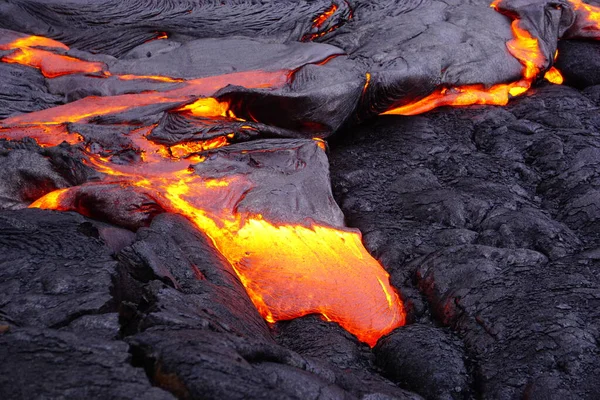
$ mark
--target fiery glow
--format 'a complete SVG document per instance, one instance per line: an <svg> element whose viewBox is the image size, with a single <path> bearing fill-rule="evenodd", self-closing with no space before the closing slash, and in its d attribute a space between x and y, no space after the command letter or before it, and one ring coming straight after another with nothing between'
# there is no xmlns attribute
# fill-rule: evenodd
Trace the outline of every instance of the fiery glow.
<svg viewBox="0 0 600 400"><path fill-rule="evenodd" d="M169 157L162 146L144 139L153 127L134 130L130 135L135 144L143 144L144 162L133 165L113 165L109 159L94 155L89 155L89 163L97 170L108 175L106 181L142 187L158 199L166 210L184 215L212 239L216 247L226 258L233 267L261 315L269 322L294 318L313 313L320 313L330 320L337 322L364 342L373 346L378 338L404 323L405 315L402 303L389 282L389 276L363 246L359 232L320 225L308 220L305 224L289 224L265 220L263 216L237 212L236 205L254 185L243 175L214 179L207 179L195 174L188 167L190 161ZM70 189L61 189L50 193L33 203L31 207L63 210L68 209L62 202ZM227 142L225 137L202 143L187 143L171 147L170 151L183 155L212 146L217 147ZM57 141L65 136L58 133Z"/></svg>
<svg viewBox="0 0 600 400"><path fill-rule="evenodd" d="M208 150L226 146L228 143L226 136L220 136L206 141L196 142L187 142L174 145L169 147L172 156L176 158L183 158L187 157L192 154L202 152Z"/></svg>
<svg viewBox="0 0 600 400"><path fill-rule="evenodd" d="M235 215L231 218L215 218L198 205L198 184L193 184L194 178L187 178L169 185L165 194L175 209L185 215L212 238L216 246L231 263L240 277L259 312L269 321L286 320L312 313L320 313L337 322L364 342L374 345L379 337L404 323L404 314L398 296L389 285L389 277L381 267L365 250L358 233L316 225L309 227L298 225L274 224L257 216ZM231 183L225 186L227 193L220 196L228 197L247 184L234 182L238 188L233 188ZM217 187L210 185L213 191Z"/></svg>
<svg viewBox="0 0 600 400"><path fill-rule="evenodd" d="M523 93L530 88L530 83L526 81L520 81L512 84L501 84L486 88L482 85L474 85L458 87L449 89L443 88L436 91L430 95L414 103L392 109L383 113L385 115L414 115L426 112L441 106L463 106L479 104L480 105L506 105L510 97L514 97Z"/></svg>
<svg viewBox="0 0 600 400"><path fill-rule="evenodd" d="M317 144L323 151L326 151L327 147L327 145L325 141L323 139L319 138L313 138L313 139Z"/></svg>
<svg viewBox="0 0 600 400"><path fill-rule="evenodd" d="M331 6L313 20L312 28L317 30L322 28L325 24L335 13L338 9L338 6L336 4L332 4ZM331 26L327 29L319 32L305 34L301 39L301 41L311 41L326 35L332 32L338 28L343 25L343 21L340 22ZM352 19L352 13L350 13L349 19Z"/></svg>
<svg viewBox="0 0 600 400"><path fill-rule="evenodd" d="M61 200L64 194L68 192L69 189L59 189L47 194L34 202L28 207L32 208L51 209L64 211L64 209L61 205Z"/></svg>
<svg viewBox="0 0 600 400"><path fill-rule="evenodd" d="M95 117L122 112L134 108L153 104L188 101L197 96L209 96L229 84L243 86L248 88L281 87L287 82L288 70L281 70L272 72L260 71L241 72L211 77L202 78L186 81L183 87L163 92L154 92L103 97L90 96L77 101L53 108L27 114L20 115L2 120L0 126L24 125L60 124L66 122L76 122L85 121Z"/></svg>
<svg viewBox="0 0 600 400"><path fill-rule="evenodd" d="M229 108L229 103L219 101L213 98L201 98L177 110L179 111L187 112L196 117L217 118L221 117L236 118L232 111Z"/></svg>
<svg viewBox="0 0 600 400"><path fill-rule="evenodd" d="M313 20L313 28L319 28L337 11L338 7L336 4L332 4L327 10Z"/></svg>
<svg viewBox="0 0 600 400"><path fill-rule="evenodd" d="M559 70L554 67L552 67L545 73L544 78L550 82L555 84L559 84L559 85L563 83L564 79L562 75Z"/></svg>
<svg viewBox="0 0 600 400"><path fill-rule="evenodd" d="M365 76L366 78L366 79L362 92L362 97L365 94L370 84L371 79L371 75L368 71Z"/></svg>
<svg viewBox="0 0 600 400"><path fill-rule="evenodd" d="M15 40L9 43L0 44L0 50L7 50L24 48L39 47L45 47L50 48L61 49L67 51L69 50L69 47L60 42L48 38L37 36L27 36Z"/></svg>
<svg viewBox="0 0 600 400"><path fill-rule="evenodd" d="M540 68L546 61L544 56L539 47L538 39L532 37L530 33L520 27L520 20L516 19L511 24L512 31L515 38L507 43L507 47L510 53L522 63L525 67L523 74L524 78L528 80L532 80L540 73Z"/></svg>
<svg viewBox="0 0 600 400"><path fill-rule="evenodd" d="M587 24L584 30L589 30L600 31L600 6L595 6L585 3L581 0L567 0L573 7L575 11L580 13Z"/></svg>
<svg viewBox="0 0 600 400"><path fill-rule="evenodd" d="M118 79L123 80L151 80L163 82L185 82L185 80L183 79L177 78L173 78L162 76L139 75L117 75Z"/></svg>
<svg viewBox="0 0 600 400"><path fill-rule="evenodd" d="M404 323L404 311L398 296L389 284L389 276L363 247L359 233L313 224L305 226L266 221L262 216L239 214L232 208L252 185L241 176L219 180L203 178L193 174L187 168L168 175L152 176L138 169L139 176L130 176L134 185L156 192L166 200L165 206L167 210L183 214L211 237L216 247L229 261L239 276L259 312L270 322L294 318L311 313L321 313L336 322L365 342L373 346L379 337ZM106 166L105 173L110 169L120 178L124 176L117 166Z"/></svg>

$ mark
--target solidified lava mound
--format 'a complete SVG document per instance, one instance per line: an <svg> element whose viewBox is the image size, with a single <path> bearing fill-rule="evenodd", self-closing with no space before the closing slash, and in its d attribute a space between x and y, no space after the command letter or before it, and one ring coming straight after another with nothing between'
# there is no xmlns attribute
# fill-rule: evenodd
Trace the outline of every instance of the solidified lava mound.
<svg viewBox="0 0 600 400"><path fill-rule="evenodd" d="M575 0L406 0L223 0L0 0L0 399L62 398L125 399L600 399L600 150L600 2Z"/></svg>

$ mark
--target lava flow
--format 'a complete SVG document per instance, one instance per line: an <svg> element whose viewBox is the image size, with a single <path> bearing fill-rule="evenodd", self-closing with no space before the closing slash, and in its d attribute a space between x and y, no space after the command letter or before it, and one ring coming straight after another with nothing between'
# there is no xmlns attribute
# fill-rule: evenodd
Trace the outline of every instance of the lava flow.
<svg viewBox="0 0 600 400"><path fill-rule="evenodd" d="M166 157L164 149L146 140L147 131L141 129L136 132L135 142L144 142L145 152L149 155L142 164L124 166L112 164L105 158L90 155L90 164L110 177L106 181L142 188L159 200L163 209L184 215L212 239L216 248L223 254L233 267L261 315L269 322L290 319L317 312L328 320L337 322L362 341L372 346L383 335L404 323L405 316L401 301L389 282L389 276L363 246L358 231L331 227L310 221L305 224L289 224L267 220L261 215L236 212L236 205L257 184L240 175L217 179L204 178L189 168L190 158L177 159ZM30 206L50 209L83 211L69 205L74 203L69 195L78 188L54 191L37 200ZM321 142L315 142L315 151L322 151ZM198 158L194 161L210 163L211 161Z"/></svg>
<svg viewBox="0 0 600 400"><path fill-rule="evenodd" d="M506 105L510 98L518 96L524 93L528 90L547 62L539 46L538 39L534 38L527 30L521 27L519 18L512 20L511 28L514 38L507 42L506 46L511 55L518 59L524 67L522 74L523 78L519 81L505 84L498 84L488 87L480 84L460 86L449 88L441 88L424 98L413 103L391 109L381 114L388 115L413 115L423 113L442 106L494 105ZM561 84L563 79L560 73L556 68L552 67L545 75L546 79L555 84ZM496 9L501 0L496 0L490 6Z"/></svg>
<svg viewBox="0 0 600 400"><path fill-rule="evenodd" d="M335 321L362 341L373 346L381 336L404 324L405 316L402 302L389 282L389 276L381 266L364 248L359 231L326 225L306 218L302 224L270 219L262 214L238 211L238 203L260 184L241 173L216 179L202 176L189 164L214 163L214 157L204 158L202 151L228 145L229 134L206 141L189 141L170 146L155 144L146 137L155 126L138 128L126 135L142 158L136 163L124 165L112 161L110 156L88 153L86 164L107 176L103 182L91 182L71 188L64 188L49 193L32 203L30 207L89 213L76 199L78 191L90 187L115 184L148 193L167 211L184 215L209 237L235 270L253 302L263 317L270 322L290 319L313 313L321 314L326 320ZM72 144L81 143L82 137L66 130L66 123L88 121L92 118L159 103L172 103L179 112L202 118L241 121L229 108L229 104L207 96L230 83L251 88L267 88L282 87L291 71L250 71L180 82L180 87L166 91L103 97L89 97L64 105L32 113L19 115L0 121L0 137L15 140L31 137L44 146L54 146L65 141ZM31 40L11 45L16 52L36 46L58 48L54 41L42 42ZM27 65L41 69L51 79L55 58L50 57L48 63L22 62ZM306 141L313 151L323 154L324 143L320 140ZM127 76L120 79L153 79L145 76ZM84 73L81 69L75 68L71 73ZM271 153L274 149L258 150ZM55 54L59 59L66 56Z"/></svg>
<svg viewBox="0 0 600 400"><path fill-rule="evenodd" d="M38 47L47 47L56 50L66 51L70 49L65 45L59 42L49 39L37 36L20 38L8 43L0 43L0 50L13 50L10 54L0 58L3 62L20 64L38 68L46 78L53 78L70 74L83 73L91 74L105 72L106 66L102 63L85 61L72 57L37 48Z"/></svg>

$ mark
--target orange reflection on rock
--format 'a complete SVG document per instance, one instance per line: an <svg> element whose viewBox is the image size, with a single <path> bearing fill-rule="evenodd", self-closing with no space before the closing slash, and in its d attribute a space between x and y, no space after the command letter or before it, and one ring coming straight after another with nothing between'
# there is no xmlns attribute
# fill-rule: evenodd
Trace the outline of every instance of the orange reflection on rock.
<svg viewBox="0 0 600 400"><path fill-rule="evenodd" d="M524 67L522 74L523 80L506 84L498 84L488 87L480 84L474 85L469 85L447 88L441 88L424 98L413 103L391 109L381 114L402 115L413 115L429 111L441 106L495 105L506 105L510 98L523 94L530 88L532 83L536 78L547 61L540 48L538 40L532 36L529 32L521 27L520 19L514 19L511 24L511 28L514 38L507 42L506 46L511 55L518 59ZM554 68L548 76L558 82L560 73ZM491 5L495 10L502 0L495 0Z"/></svg>

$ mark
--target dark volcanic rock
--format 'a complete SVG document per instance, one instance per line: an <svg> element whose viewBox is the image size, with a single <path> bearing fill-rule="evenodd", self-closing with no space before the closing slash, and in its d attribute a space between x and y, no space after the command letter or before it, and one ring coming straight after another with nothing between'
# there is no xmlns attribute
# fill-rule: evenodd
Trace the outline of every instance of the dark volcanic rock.
<svg viewBox="0 0 600 400"><path fill-rule="evenodd" d="M311 398L336 399L353 398L334 384L332 376L323 371L324 376L319 376L319 371L310 371L311 366L299 356L275 345L259 344L251 340L207 331L189 330L177 331L149 331L135 336L129 340L134 349L134 354L145 363L149 375L160 386L173 392L180 398L231 399Z"/></svg>
<svg viewBox="0 0 600 400"><path fill-rule="evenodd" d="M23 210L19 211L3 211L0 215L0 303L3 312L17 326L58 327L67 325L73 320L85 314L95 314L117 311L111 294L112 280L116 274L117 263L111 256L111 250L100 240L98 230L89 220L77 214L35 210Z"/></svg>
<svg viewBox="0 0 600 400"><path fill-rule="evenodd" d="M248 186L234 203L236 212L252 215L261 214L268 220L304 224L308 219L335 227L344 227L344 217L332 195L329 180L329 168L327 156L316 141L303 139L271 139L235 144L202 153L209 159L193 166L195 173L205 178L214 179L244 177L242 184ZM232 192L236 189L231 184Z"/></svg>
<svg viewBox="0 0 600 400"><path fill-rule="evenodd" d="M151 386L142 369L132 367L129 362L130 357L127 344L123 342L112 342L94 338L77 336L71 333L31 328L14 328L6 333L0 333L0 397L5 399L62 398L69 399L94 398L127 399L140 398L156 400L175 399L172 395L160 389Z"/></svg>
<svg viewBox="0 0 600 400"><path fill-rule="evenodd" d="M133 347L136 359L143 363L154 382L184 399L198 398L211 399L352 399L360 398L367 399L419 399L419 397L391 387L388 390L391 394L366 391L364 387L350 393L338 385L339 375L345 375L318 361L310 360L282 347L228 334L218 334L207 331L190 330L168 331L154 329L134 336L129 341Z"/></svg>
<svg viewBox="0 0 600 400"><path fill-rule="evenodd" d="M83 215L117 225L134 231L145 226L149 226L153 218L157 215L165 212L149 192L134 186L127 187L123 184L98 184L86 186L78 186L70 189L61 196L61 210L66 211L75 211Z"/></svg>
<svg viewBox="0 0 600 400"><path fill-rule="evenodd" d="M380 340L374 350L377 360L377 364L381 367L385 374L402 386L411 389L429 399L466 399L471 398L470 387L470 377L464 362L465 353L460 340L453 338L443 331L426 325L415 324L398 329Z"/></svg>
<svg viewBox="0 0 600 400"><path fill-rule="evenodd" d="M85 183L90 180L98 180L102 175L83 163L84 158L81 147L77 145L73 146L66 143L51 147L40 147L35 141L26 138L22 141L10 141L0 140L0 209L17 209L24 208L44 195L55 190Z"/></svg>
<svg viewBox="0 0 600 400"><path fill-rule="evenodd" d="M210 240L183 217L170 214L164 214L157 217L149 228L140 229L137 233L135 242L118 255L123 266L122 273L130 275L139 282L136 289L122 284L118 289L123 299L139 304L144 303L145 312L144 316L134 316L132 323L139 325L135 330L156 326L181 327L207 329L219 332L227 332L262 340L267 342L272 341L266 324L250 300L229 263L214 248ZM143 288L141 282L150 282ZM167 285L161 284L157 280L167 283ZM135 329L131 325L128 330Z"/></svg>
<svg viewBox="0 0 600 400"><path fill-rule="evenodd" d="M393 282L400 288L417 320L433 320L451 327L464 342L473 394L486 398L597 398L600 387L596 310L600 292L596 261L598 209L596 205L596 148L600 146L595 89L586 90L587 97L570 88L548 85L508 105L505 109L489 107L438 111L426 116L380 119L331 145L333 191L350 224L363 230L366 245L390 268ZM395 352L383 353L378 346L378 358L389 359ZM424 294L427 304L420 303Z"/></svg>
<svg viewBox="0 0 600 400"><path fill-rule="evenodd" d="M113 295L113 281L117 275L117 262L110 256L115 250L103 243L102 237L108 233L119 236L119 229L89 220L77 214L32 209L15 211L1 211L0 217L0 318L2 329L0 335L0 397L8 399L53 398L105 398L128 399L140 397L152 399L170 399L172 395L151 386L142 370L131 366L127 343L116 341L120 328L116 311L117 305Z"/></svg>
<svg viewBox="0 0 600 400"><path fill-rule="evenodd" d="M310 315L289 321L279 322L276 328L276 339L278 343L308 359L328 363L336 368L332 368L336 375L336 383L346 390L360 395L362 399L371 398L376 399L378 395L382 398L417 398L414 394L399 388L379 375L375 366L373 354L365 344L359 343L356 339L337 324L325 322L321 317ZM405 385L401 387L409 387Z"/></svg>
<svg viewBox="0 0 600 400"><path fill-rule="evenodd" d="M46 81L40 72L32 68L22 68L21 66L4 63L0 63L0 75L3 77L0 81L0 115L0 119L6 118L12 115L40 110L60 104L62 100L60 96L54 95L48 92L46 85Z"/></svg>
<svg viewBox="0 0 600 400"><path fill-rule="evenodd" d="M590 86L600 84L600 72L598 68L600 64L600 49L597 43L593 42L570 40L559 41L558 51L559 49L559 57L555 65L561 72L565 79L565 84L580 88L584 88Z"/></svg>

